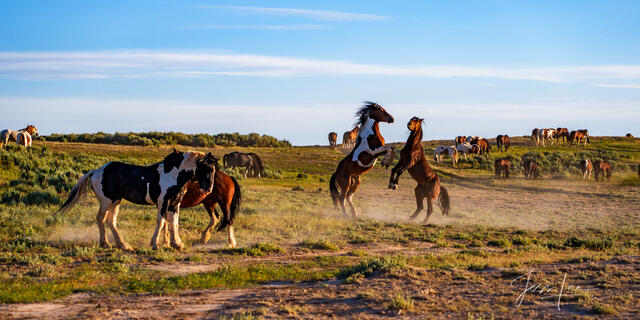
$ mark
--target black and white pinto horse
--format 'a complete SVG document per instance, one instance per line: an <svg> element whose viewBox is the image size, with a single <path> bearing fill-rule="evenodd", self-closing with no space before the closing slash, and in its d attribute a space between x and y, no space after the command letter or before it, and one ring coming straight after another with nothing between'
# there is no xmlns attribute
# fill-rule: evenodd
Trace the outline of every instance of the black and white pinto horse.
<svg viewBox="0 0 640 320"><path fill-rule="evenodd" d="M215 158L210 153L206 155L200 152L179 152L175 150L162 161L148 166L131 165L119 162L111 162L97 169L90 171L84 175L72 189L68 198L58 212L65 212L78 203L82 195L88 192L90 186L101 204L97 216L97 222L100 233L100 246L106 248L110 247L105 231L105 221L110 228L117 246L123 250L133 250L119 234L117 227L117 216L121 200L125 199L136 204L157 205L157 221L155 231L151 240L152 249L158 249L158 235L167 223L171 235L170 240L171 246L179 250L183 248L178 229L178 219L180 203L186 192L186 186L188 182L197 181L202 192L211 193L214 184L215 168Z"/></svg>

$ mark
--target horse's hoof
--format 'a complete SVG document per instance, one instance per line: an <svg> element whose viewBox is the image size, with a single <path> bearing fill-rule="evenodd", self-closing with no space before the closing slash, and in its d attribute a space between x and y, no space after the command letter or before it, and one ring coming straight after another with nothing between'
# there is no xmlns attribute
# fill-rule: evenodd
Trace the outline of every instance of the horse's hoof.
<svg viewBox="0 0 640 320"><path fill-rule="evenodd" d="M110 249L112 247L110 243L101 243L100 246L101 248L106 249Z"/></svg>
<svg viewBox="0 0 640 320"><path fill-rule="evenodd" d="M389 189L396 190L398 187L398 185L396 184L390 183L388 186Z"/></svg>
<svg viewBox="0 0 640 320"><path fill-rule="evenodd" d="M172 243L171 246L172 247L177 250L180 251L182 251L184 247L184 245L180 243Z"/></svg>
<svg viewBox="0 0 640 320"><path fill-rule="evenodd" d="M125 244L122 244L118 246L121 250L129 252L133 252L134 250L129 244L123 243Z"/></svg>

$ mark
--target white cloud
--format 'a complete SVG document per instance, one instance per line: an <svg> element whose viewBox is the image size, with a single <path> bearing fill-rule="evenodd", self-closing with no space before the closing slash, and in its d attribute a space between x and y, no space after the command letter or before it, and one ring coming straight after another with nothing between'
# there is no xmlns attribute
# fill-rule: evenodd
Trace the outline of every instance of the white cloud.
<svg viewBox="0 0 640 320"><path fill-rule="evenodd" d="M317 30L326 29L326 25L310 24L296 24L292 25L198 25L185 27L185 29L196 29L200 30L211 29L220 29L243 30L264 30L279 31L312 30Z"/></svg>
<svg viewBox="0 0 640 320"><path fill-rule="evenodd" d="M619 88L636 89L640 89L640 84L611 84L602 83L594 85L598 87L615 88Z"/></svg>
<svg viewBox="0 0 640 320"><path fill-rule="evenodd" d="M380 76L403 77L448 78L489 78L515 80L527 80L549 82L575 82L640 79L640 65L611 65L522 68L510 68L495 66L431 65L399 65L365 64L350 61L306 59L291 57L196 51L121 50L115 51L18 52L0 52L0 77L14 79L46 80L67 79L124 78L164 78L230 76L276 77L289 76Z"/></svg>
<svg viewBox="0 0 640 320"><path fill-rule="evenodd" d="M282 16L298 16L317 20L334 21L379 21L390 20L390 17L375 14L353 13L337 11L317 10L286 8L257 7L247 6L231 6L209 5L202 5L197 8L207 8L240 11L250 13L266 14Z"/></svg>

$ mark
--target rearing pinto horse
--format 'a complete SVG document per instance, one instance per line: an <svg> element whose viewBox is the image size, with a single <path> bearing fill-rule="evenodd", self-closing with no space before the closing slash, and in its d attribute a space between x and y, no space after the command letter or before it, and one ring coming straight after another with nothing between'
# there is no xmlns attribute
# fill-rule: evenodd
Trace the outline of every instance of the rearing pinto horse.
<svg viewBox="0 0 640 320"><path fill-rule="evenodd" d="M333 202L336 207L340 204L342 209L343 215L347 217L347 211L345 205L346 201L349 205L352 216L355 218L358 214L352 202L352 198L360 183L360 175L364 174L373 168L379 155L386 154L383 164L388 166L393 159L393 149L385 145L384 139L381 135L379 129L379 122L393 123L393 117L388 113L377 103L366 101L356 114L360 128L355 147L339 164L335 172L331 177L329 186Z"/></svg>
<svg viewBox="0 0 640 320"><path fill-rule="evenodd" d="M427 223L433 211L433 201L437 198L441 206L443 215L447 215L450 210L450 199L447 190L440 185L440 180L435 171L430 168L425 156L422 145L422 139L423 135L422 128L423 119L414 116L406 125L411 132L407 141L401 152L401 157L399 162L392 170L389 182L389 188L395 190L397 188L400 175L406 170L419 183L415 189L415 194L417 205L417 209L410 218L411 221L417 217L424 207L423 202L427 197L427 215L423 223Z"/></svg>

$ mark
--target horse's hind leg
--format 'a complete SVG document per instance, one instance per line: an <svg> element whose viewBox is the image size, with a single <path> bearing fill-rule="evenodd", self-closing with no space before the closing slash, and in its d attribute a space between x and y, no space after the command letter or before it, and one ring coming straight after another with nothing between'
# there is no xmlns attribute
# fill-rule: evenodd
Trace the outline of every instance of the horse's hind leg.
<svg viewBox="0 0 640 320"><path fill-rule="evenodd" d="M424 208L424 204L423 204L425 196L425 189L423 186L419 185L415 188L414 192L416 199L417 208L413 214L411 215L409 219L410 221L416 218L419 214Z"/></svg>
<svg viewBox="0 0 640 320"><path fill-rule="evenodd" d="M122 250L127 251L131 251L134 249L130 245L125 242L119 233L117 226L117 217L119 210L120 200L111 204L107 214L107 223L112 233L117 246Z"/></svg>
<svg viewBox="0 0 640 320"><path fill-rule="evenodd" d="M111 204L110 200L106 199L100 201L100 206L96 218L100 234L99 237L100 246L103 248L110 248L111 246L106 235L105 226L105 222L107 217L107 213Z"/></svg>
<svg viewBox="0 0 640 320"><path fill-rule="evenodd" d="M338 177L337 176L336 181L340 189L339 200L341 207L343 215L343 217L347 217L348 216L345 203L350 186L351 181L350 177L342 178L343 177Z"/></svg>
<svg viewBox="0 0 640 320"><path fill-rule="evenodd" d="M353 218L357 218L358 214L356 209L352 201L353 196L357 189L361 181L359 176L358 176L351 178L351 183L348 189L348 194L347 192L346 200L349 205L352 215Z"/></svg>
<svg viewBox="0 0 640 320"><path fill-rule="evenodd" d="M158 207L156 226L154 233L151 240L150 245L151 245L153 250L156 250L158 247L158 238L159 234L162 230L166 230L165 233L165 234L169 234L165 227L166 222L165 219L164 214L162 211L161 207L162 207L161 203L159 203L159 209Z"/></svg>

